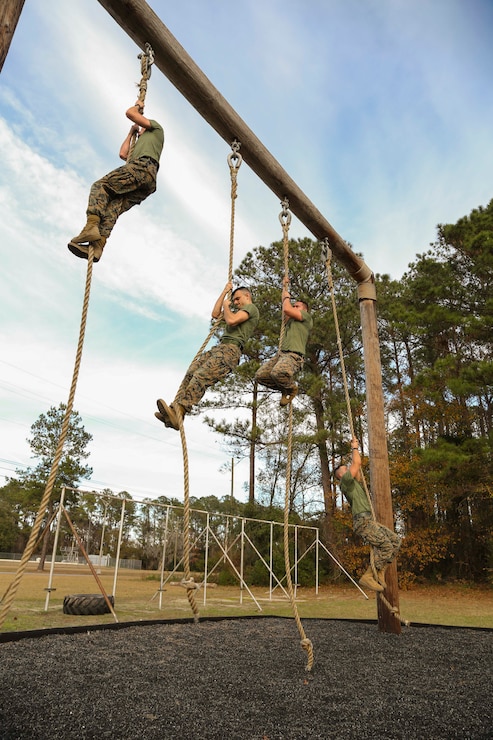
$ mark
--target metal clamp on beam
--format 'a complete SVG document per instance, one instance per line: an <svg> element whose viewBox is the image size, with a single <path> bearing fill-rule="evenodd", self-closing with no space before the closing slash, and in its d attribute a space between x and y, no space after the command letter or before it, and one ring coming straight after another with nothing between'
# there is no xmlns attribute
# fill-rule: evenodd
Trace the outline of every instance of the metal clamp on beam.
<svg viewBox="0 0 493 740"><path fill-rule="evenodd" d="M373 273L369 279L364 282L359 282L357 287L358 291L358 301L365 300L365 299L370 300L377 301L376 292Z"/></svg>

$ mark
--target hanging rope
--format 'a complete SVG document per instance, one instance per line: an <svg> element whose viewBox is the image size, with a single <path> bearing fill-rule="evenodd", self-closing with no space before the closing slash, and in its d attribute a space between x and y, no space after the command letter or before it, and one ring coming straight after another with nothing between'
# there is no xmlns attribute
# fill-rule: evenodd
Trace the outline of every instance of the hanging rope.
<svg viewBox="0 0 493 740"><path fill-rule="evenodd" d="M230 231L229 259L228 270L228 282L232 282L233 272L234 242L235 216L235 203L237 196L237 174L242 162L242 158L239 151L241 145L238 141L234 140L232 144L232 150L228 155L227 160L230 171L231 185L231 208ZM207 336L195 356L193 363L197 360L204 351L210 340L215 333L222 319L218 318L213 323Z"/></svg>
<svg viewBox="0 0 493 740"><path fill-rule="evenodd" d="M197 586L191 576L190 565L190 505L189 482L189 475L188 454L183 419L180 415L179 418L179 428L183 454L184 482L184 506L183 529L183 552L184 574L182 585L186 588L188 600L194 616L194 623L199 622L199 611L195 597L195 590Z"/></svg>
<svg viewBox="0 0 493 740"><path fill-rule="evenodd" d="M0 628L3 623L14 600L19 585L35 546L38 534L40 530L49 500L52 493L68 430L71 416L79 372L86 326L94 256L94 250L93 245L89 243L87 274L78 346L69 397L59 440L46 486L32 530L15 576L2 600L2 608L0 612ZM150 45L146 44L144 52L137 57L141 60L141 81L139 85L139 100L144 104L147 88L147 82L151 75L151 67L154 61L154 54ZM131 144L129 157L135 143L136 135L134 135Z"/></svg>
<svg viewBox="0 0 493 740"><path fill-rule="evenodd" d="M322 252L326 268L327 278L331 299L341 370L347 410L347 414L351 437L354 438L355 436L351 405L343 352L341 337L340 333L334 287L331 268L331 264L332 252L329 245L329 241L326 237L322 244ZM409 625L409 621L405 620L400 616L398 608L394 606L384 597L382 592L377 592L377 595L386 606L391 614L401 621L402 624ZM371 511L373 520L376 520L373 504L363 471L361 471L361 475L364 488ZM375 564L375 555L373 546L370 550L370 561L373 577L377 580L377 570Z"/></svg>
<svg viewBox="0 0 493 740"><path fill-rule="evenodd" d="M183 533L184 551L183 555L184 569L184 577L181 584L187 589L187 595L194 617L194 621L198 623L199 613L195 597L196 584L191 576L190 565L190 502L188 454L183 419L179 416L179 428L183 454L184 480L184 510ZM232 150L227 158L231 180L231 210L228 282L232 282L233 268L235 220L235 203L237 196L237 175L243 159L239 153L240 143L235 140L232 144ZM220 317L212 325L208 335L198 351L193 361L194 362L200 357L221 321Z"/></svg>
<svg viewBox="0 0 493 740"><path fill-rule="evenodd" d="M151 76L152 69L152 65L154 62L154 53L152 48L149 43L145 43L145 52L140 53L138 56L141 62L141 80L138 86L139 90L139 94L138 99L142 104L144 106L147 89L147 83ZM137 133L133 133L131 140L127 160L130 158L137 140Z"/></svg>
<svg viewBox="0 0 493 740"><path fill-rule="evenodd" d="M355 437L354 427L352 415L351 401L349 391L346 372L339 324L331 266L332 251L331 251L327 237L322 243L322 252L325 264L333 313L340 364L346 405L348 422L349 423L351 438ZM367 498L371 509L373 519L375 519L375 514L371 498L363 472L362 473L362 479Z"/></svg>
<svg viewBox="0 0 493 740"><path fill-rule="evenodd" d="M291 575L289 544L289 518L293 436L293 417L292 402L289 406L288 422L286 479L284 513L284 556L288 593L301 640L301 647L308 653L306 671L311 671L314 661L313 646L311 640L307 638L299 615L295 598ZM289 228L291 221L288 198L284 198L281 204L282 210L279 216L283 233L283 253L284 277L289 278ZM281 303L282 317L278 352L280 352L285 331L286 321Z"/></svg>
<svg viewBox="0 0 493 740"><path fill-rule="evenodd" d="M53 489L67 434L74 401L82 354L86 326L93 266L94 250L90 243L88 259L86 282L78 344L72 381L60 436L48 479L39 507L37 515L17 571L11 584L2 600L2 608L0 612L0 628L3 623L14 600L19 585L35 547L37 539Z"/></svg>
<svg viewBox="0 0 493 740"><path fill-rule="evenodd" d="M289 277L289 229L291 222L291 213L289 210L289 202L286 196L281 202L282 210L279 216L283 234L283 263L284 277L287 281ZM282 309L282 298L281 300L281 324L278 351L280 353L284 337L287 320Z"/></svg>
<svg viewBox="0 0 493 740"><path fill-rule="evenodd" d="M236 139L231 144L232 150L227 159L230 171L231 185L231 209L230 232L229 264L228 269L228 281L232 282L233 272L234 237L235 231L235 203L237 196L237 175L242 162L242 157L239 152L240 144Z"/></svg>

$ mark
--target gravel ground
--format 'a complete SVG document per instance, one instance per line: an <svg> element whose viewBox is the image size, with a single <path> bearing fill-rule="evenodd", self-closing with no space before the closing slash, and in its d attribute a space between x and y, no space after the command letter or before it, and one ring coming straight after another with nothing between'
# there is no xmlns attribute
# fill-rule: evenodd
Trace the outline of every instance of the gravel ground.
<svg viewBox="0 0 493 740"><path fill-rule="evenodd" d="M304 630L313 643L315 662L311 672L306 671L307 654L301 647L295 620L265 617L192 622L126 625L75 633L25 637L0 644L0 737L4 740L43 740L104 738L156 740L234 740L343 739L430 740L457 738L493 738L493 630L414 626L404 628L401 636L380 633L375 623L328 620L303 620Z"/></svg>

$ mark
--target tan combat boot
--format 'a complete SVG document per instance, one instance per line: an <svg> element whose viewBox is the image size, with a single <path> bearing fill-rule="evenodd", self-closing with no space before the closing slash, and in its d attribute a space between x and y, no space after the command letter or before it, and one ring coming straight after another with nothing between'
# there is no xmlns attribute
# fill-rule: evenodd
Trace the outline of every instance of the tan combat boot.
<svg viewBox="0 0 493 740"><path fill-rule="evenodd" d="M72 239L71 243L81 244L86 242L90 243L98 240L102 237L99 231L99 225L100 219L98 215L87 215L87 222L80 234Z"/></svg>
<svg viewBox="0 0 493 740"><path fill-rule="evenodd" d="M283 407L287 405L292 402L295 397L298 393L298 386L296 385L293 389L283 392L280 402L280 406Z"/></svg>
<svg viewBox="0 0 493 740"><path fill-rule="evenodd" d="M178 403L176 401L169 405L162 399L158 399L157 404L159 411L159 415L169 422L169 423L164 422L166 426L170 426L177 430L180 430L180 422L183 418L185 414L184 408Z"/></svg>
<svg viewBox="0 0 493 740"><path fill-rule="evenodd" d="M359 582L360 585L377 592L381 592L384 590L384 586L383 586L375 580L373 576L371 567L370 566L360 579Z"/></svg>
<svg viewBox="0 0 493 740"><path fill-rule="evenodd" d="M386 589L385 573L387 566L386 564L384 567L379 570L377 570L377 579L380 584Z"/></svg>
<svg viewBox="0 0 493 740"><path fill-rule="evenodd" d="M71 241L68 245L68 249L76 256L87 260L89 256L89 247L93 247L93 261L94 263L98 262L101 258L106 241L106 237L100 237L99 239L87 245L81 244Z"/></svg>

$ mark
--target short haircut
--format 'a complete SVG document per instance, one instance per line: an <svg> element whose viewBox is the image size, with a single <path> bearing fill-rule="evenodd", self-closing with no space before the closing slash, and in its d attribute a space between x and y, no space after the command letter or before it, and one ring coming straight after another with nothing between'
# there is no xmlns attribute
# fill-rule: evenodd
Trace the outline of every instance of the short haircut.
<svg viewBox="0 0 493 740"><path fill-rule="evenodd" d="M337 467L334 468L333 473L334 479L335 477L338 481L339 479L337 475L337 472L340 468L344 466L344 463L340 463Z"/></svg>
<svg viewBox="0 0 493 740"><path fill-rule="evenodd" d="M295 302L299 302L303 304L305 308L306 311L309 312L309 306L307 302L304 299L300 298Z"/></svg>
<svg viewBox="0 0 493 740"><path fill-rule="evenodd" d="M251 293L250 289L245 286L240 286L235 289L232 293L231 298L233 299L235 295L237 292L241 292L250 297L251 299Z"/></svg>

